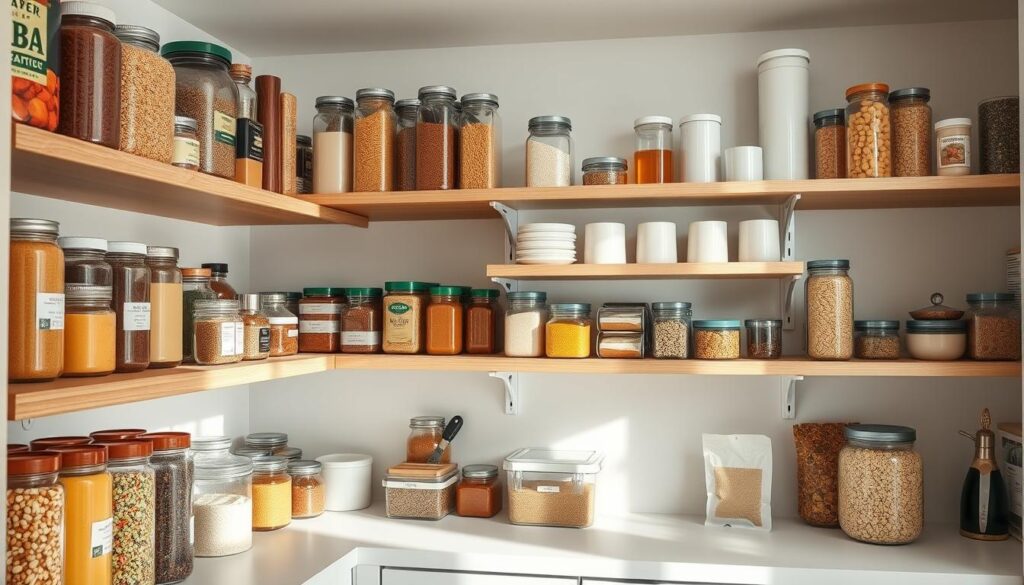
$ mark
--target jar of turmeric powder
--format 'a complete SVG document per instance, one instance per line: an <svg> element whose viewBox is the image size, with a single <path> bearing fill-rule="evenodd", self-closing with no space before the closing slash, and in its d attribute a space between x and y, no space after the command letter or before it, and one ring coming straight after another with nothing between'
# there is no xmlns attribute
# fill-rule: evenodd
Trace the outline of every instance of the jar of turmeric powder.
<svg viewBox="0 0 1024 585"><path fill-rule="evenodd" d="M43 219L11 218L10 223L10 268L8 372L10 381L45 381L54 379L62 373L64 354L64 303L65 297L64 254L57 244L59 226L57 222Z"/></svg>
<svg viewBox="0 0 1024 585"><path fill-rule="evenodd" d="M463 309L461 298L464 290L460 287L448 286L437 286L430 289L431 301L427 308L427 353L433 355L456 355L461 353L463 348Z"/></svg>
<svg viewBox="0 0 1024 585"><path fill-rule="evenodd" d="M64 365L63 376L100 376L113 373L116 365L115 352L116 316L111 307L112 287L81 284L67 284L66 289L66 322L64 348Z"/></svg>
<svg viewBox="0 0 1024 585"><path fill-rule="evenodd" d="M591 337L592 321L590 315L592 306L588 303L569 303L550 305L551 317L546 326L545 334L546 344L546 356L550 358L586 358L590 356L591 348Z"/></svg>

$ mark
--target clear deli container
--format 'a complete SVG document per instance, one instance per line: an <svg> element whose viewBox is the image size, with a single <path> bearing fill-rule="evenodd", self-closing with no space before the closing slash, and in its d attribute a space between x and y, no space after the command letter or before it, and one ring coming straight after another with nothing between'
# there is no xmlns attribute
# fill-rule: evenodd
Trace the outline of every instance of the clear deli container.
<svg viewBox="0 0 1024 585"><path fill-rule="evenodd" d="M525 448L514 452L505 459L503 468L507 473L509 521L514 524L584 528L592 525L595 514L596 478L603 461L603 455L595 451L568 451Z"/></svg>
<svg viewBox="0 0 1024 585"><path fill-rule="evenodd" d="M459 474L457 464L402 463L389 468L382 484L385 489L386 515L390 518L405 518L431 520L439 520L455 510L455 497Z"/></svg>

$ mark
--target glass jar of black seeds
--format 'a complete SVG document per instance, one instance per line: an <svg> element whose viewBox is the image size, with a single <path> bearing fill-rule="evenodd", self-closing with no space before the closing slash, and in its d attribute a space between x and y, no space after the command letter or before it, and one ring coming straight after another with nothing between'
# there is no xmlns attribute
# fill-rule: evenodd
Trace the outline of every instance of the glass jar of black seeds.
<svg viewBox="0 0 1024 585"><path fill-rule="evenodd" d="M782 321L769 319L751 319L745 321L747 357L751 359L779 359L782 355Z"/></svg>
<svg viewBox="0 0 1024 585"><path fill-rule="evenodd" d="M149 461L155 473L156 491L156 510L155 553L156 564L155 581L157 585L182 581L191 575L193 569L192 498L194 466L191 450L191 435L180 431L142 434L139 439L153 442L153 453Z"/></svg>
<svg viewBox="0 0 1024 585"><path fill-rule="evenodd" d="M980 155L980 174L1019 173L1019 96L1005 96L986 99L979 103L978 112Z"/></svg>

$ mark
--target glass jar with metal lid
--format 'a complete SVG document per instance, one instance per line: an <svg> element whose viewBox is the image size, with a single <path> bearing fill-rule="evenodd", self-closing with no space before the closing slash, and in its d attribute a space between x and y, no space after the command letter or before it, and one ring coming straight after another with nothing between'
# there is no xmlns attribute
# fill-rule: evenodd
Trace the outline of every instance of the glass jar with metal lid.
<svg viewBox="0 0 1024 585"><path fill-rule="evenodd" d="M907 327L906 342L907 350L911 357L923 360L948 361L960 359L964 354L967 348L967 321L961 320L910 320L905 323Z"/></svg>
<svg viewBox="0 0 1024 585"><path fill-rule="evenodd" d="M244 440L245 446L249 448L270 450L272 455L279 455L280 450L287 447L288 441L288 434L279 432L260 432L246 435Z"/></svg>
<svg viewBox="0 0 1024 585"><path fill-rule="evenodd" d="M244 324L240 314L239 301L224 299L201 299L194 302L193 346L195 362L200 365L215 365L238 362L242 360L244 345Z"/></svg>
<svg viewBox="0 0 1024 585"><path fill-rule="evenodd" d="M493 354L496 350L496 342L499 289L471 289L469 305L466 310L465 345L466 354Z"/></svg>
<svg viewBox="0 0 1024 585"><path fill-rule="evenodd" d="M252 462L248 457L233 455L229 452L231 441L230 437L197 437L191 442L194 453L195 479L193 491L193 507L195 518L195 555L202 557L217 557L235 554L249 550L252 545Z"/></svg>
<svg viewBox="0 0 1024 585"><path fill-rule="evenodd" d="M726 359L738 359L740 355L740 334L741 324L739 320L697 320L692 322L694 335L694 350L693 355L697 359L719 360Z"/></svg>
<svg viewBox="0 0 1024 585"><path fill-rule="evenodd" d="M341 353L377 353L381 351L381 342L383 325L382 288L348 288L343 290L348 303L342 308L341 322L340 349Z"/></svg>
<svg viewBox="0 0 1024 585"><path fill-rule="evenodd" d="M417 113L416 142L416 182L418 190L456 189L457 185L456 164L458 148L457 144L459 124L456 109L456 89L442 85L420 87L418 96L421 103Z"/></svg>
<svg viewBox="0 0 1024 585"><path fill-rule="evenodd" d="M261 310L259 294L254 293L240 294L241 317L243 322L243 360L260 360L268 358L270 354L270 323L268 318Z"/></svg>
<svg viewBox="0 0 1024 585"><path fill-rule="evenodd" d="M179 252L177 248L160 246L148 246L146 263L151 273L150 297L151 305L150 354L150 368L174 367L182 363L183 303L183 292L182 275L177 263Z"/></svg>
<svg viewBox="0 0 1024 585"><path fill-rule="evenodd" d="M635 137L634 168L635 177L638 184L656 183L673 183L673 169L672 154L673 150L672 127L672 118L665 116L645 116L635 119L634 124Z"/></svg>
<svg viewBox="0 0 1024 585"><path fill-rule="evenodd" d="M292 479L291 512L293 519L312 518L321 515L325 510L326 495L321 463L314 460L291 460L288 465L288 472Z"/></svg>
<svg viewBox="0 0 1024 585"><path fill-rule="evenodd" d="M292 517L291 503L292 481L288 471L288 458L275 456L253 458L252 491L253 502L252 529L256 531L270 531L282 528L290 523Z"/></svg>
<svg viewBox="0 0 1024 585"><path fill-rule="evenodd" d="M653 330L653 357L661 359L685 359L690 357L692 314L692 304L688 302L657 302L652 304Z"/></svg>
<svg viewBox="0 0 1024 585"><path fill-rule="evenodd" d="M144 26L117 24L113 32L121 42L120 103L120 150L169 164L172 159L173 148L175 105L175 75L171 64L159 55L160 37L156 31Z"/></svg>
<svg viewBox="0 0 1024 585"><path fill-rule="evenodd" d="M108 457L107 469L111 476L113 492L113 531L112 552L114 561L112 583L120 584L133 583L153 583L155 578L155 472L149 461L154 449L152 441L135 439L100 443L107 449Z"/></svg>
<svg viewBox="0 0 1024 585"><path fill-rule="evenodd" d="M63 556L65 496L63 487L57 480L60 467L60 454L49 451L28 451L14 452L7 450L7 496L11 502L6 506L7 523L12 526L21 525L23 529L9 531L7 535L7 560L11 564L7 576L7 585L32 585L40 583L61 583L63 578ZM26 568L15 574L11 571L15 565Z"/></svg>
<svg viewBox="0 0 1024 585"><path fill-rule="evenodd" d="M462 470L462 480L456 488L456 512L459 516L487 518L492 517L501 511L503 494L498 478L498 466L483 464L465 465Z"/></svg>
<svg viewBox="0 0 1024 585"><path fill-rule="evenodd" d="M591 307L590 303L563 303L550 306L551 316L545 327L545 355L550 358L586 358L590 356L591 350L591 332L592 328Z"/></svg>
<svg viewBox="0 0 1024 585"><path fill-rule="evenodd" d="M232 452L236 455L251 458L259 456L269 456L273 454L271 449L267 448L249 447L239 447Z"/></svg>
<svg viewBox="0 0 1024 585"><path fill-rule="evenodd" d="M838 462L838 513L840 526L847 535L857 540L877 544L904 544L912 542L920 536L923 526L923 467L921 457L914 449L917 434L913 428L889 425L855 424L845 427L846 446L840 452Z"/></svg>
<svg viewBox="0 0 1024 585"><path fill-rule="evenodd" d="M442 440L442 435L446 422L444 416L418 416L410 419L409 426L411 430L407 440L407 448L406 463L426 463ZM449 463L451 459L451 445L443 452L440 463Z"/></svg>
<svg viewBox="0 0 1024 585"><path fill-rule="evenodd" d="M966 300L970 308L965 318L968 324L968 345L967 354L971 359L982 360L1021 360L1021 323L1020 310L1015 306L1013 294L1000 292L968 293Z"/></svg>
<svg viewBox="0 0 1024 585"><path fill-rule="evenodd" d="M151 311L151 271L146 264L147 248L145 244L134 242L113 242L108 242L108 251L106 258L113 271L113 293L112 306L117 316L116 349L116 372L137 372L148 368L150 361L152 312Z"/></svg>
<svg viewBox="0 0 1024 585"><path fill-rule="evenodd" d="M573 184L574 158L574 147L571 132L571 119L561 116L537 116L528 121L529 136L526 143L526 186L531 187L554 187L569 186Z"/></svg>
<svg viewBox="0 0 1024 585"><path fill-rule="evenodd" d="M184 116L174 116L174 135L172 159L171 165L195 171L199 169L200 157L200 145L197 132L198 126L195 119Z"/></svg>
<svg viewBox="0 0 1024 585"><path fill-rule="evenodd" d="M507 294L508 304L505 315L504 326L504 348L506 356L515 357L540 357L544 355L545 349L545 332L546 324L549 318L549 313L546 303L547 296L545 292L535 291L516 291Z"/></svg>
<svg viewBox="0 0 1024 585"><path fill-rule="evenodd" d="M817 112L813 115L815 155L815 179L823 179L847 178L847 170L845 109L828 109Z"/></svg>
<svg viewBox="0 0 1024 585"><path fill-rule="evenodd" d="M609 185L624 184L628 183L627 163L625 159L617 157L591 157L584 160L582 164L583 185Z"/></svg>
<svg viewBox="0 0 1024 585"><path fill-rule="evenodd" d="M344 289L336 287L314 287L303 289L304 298L299 302L299 321L298 350L304 353L337 353L341 345L341 324L342 312L345 306Z"/></svg>
<svg viewBox="0 0 1024 585"><path fill-rule="evenodd" d="M112 290L110 286L102 286L78 284L67 284L66 289L66 309L64 338L64 363L63 376L103 376L114 372L116 366L115 351L116 316L111 307Z"/></svg>
<svg viewBox="0 0 1024 585"><path fill-rule="evenodd" d="M384 192L393 190L396 122L394 107L395 97L393 91L383 88L362 88L357 91L356 98L353 144L354 152L353 185L352 190L356 192Z"/></svg>
<svg viewBox="0 0 1024 585"><path fill-rule="evenodd" d="M848 103L846 110L847 136L847 176L851 178L888 177L892 175L890 117L890 110L888 101L889 85L882 83L866 83L853 86L845 90Z"/></svg>
<svg viewBox="0 0 1024 585"><path fill-rule="evenodd" d="M463 108L460 121L459 146L459 188L466 189L474 188L481 189L501 187L501 119L498 112L498 96L487 93L474 93L464 95L461 100Z"/></svg>
<svg viewBox="0 0 1024 585"><path fill-rule="evenodd" d="M82 237L61 237L56 240L64 254L64 279L66 284L102 286L112 287L112 268L105 258L108 247L108 241L102 238Z"/></svg>
<svg viewBox="0 0 1024 585"><path fill-rule="evenodd" d="M777 359L782 357L782 321L771 319L749 319L744 322L746 330L746 350L747 358L754 359Z"/></svg>
<svg viewBox="0 0 1024 585"><path fill-rule="evenodd" d="M894 360L900 358L901 344L899 333L900 324L899 320L856 320L854 324L854 354L857 359L879 359Z"/></svg>
<svg viewBox="0 0 1024 585"><path fill-rule="evenodd" d="M65 275L64 255L57 243L59 223L45 219L11 218L10 223L10 271L8 339L8 374L10 381L43 381L55 379L62 372L64 351Z"/></svg>
<svg viewBox="0 0 1024 585"><path fill-rule="evenodd" d="M853 313L854 291L853 281L849 275L850 261L843 259L815 260L807 263L808 276L805 283L807 341L807 353L812 359L831 360L846 360L853 356Z"/></svg>
<svg viewBox="0 0 1024 585"><path fill-rule="evenodd" d="M352 191L353 114L354 104L351 99L341 96L321 96L316 99L316 114L313 121L313 193L342 193Z"/></svg>
<svg viewBox="0 0 1024 585"><path fill-rule="evenodd" d="M298 341L299 331L298 317L285 307L286 297L285 293L261 293L261 302L262 310L267 316L270 323L270 357L276 357L294 355L298 353L299 347Z"/></svg>
<svg viewBox="0 0 1024 585"><path fill-rule="evenodd" d="M921 87L913 87L892 91L889 96L891 124L893 176L931 176L931 151L932 111L928 103L930 99L930 89Z"/></svg>
<svg viewBox="0 0 1024 585"><path fill-rule="evenodd" d="M302 449L295 447L289 446L277 449L273 455L283 457L291 461L301 460L302 456Z"/></svg>
<svg viewBox="0 0 1024 585"><path fill-rule="evenodd" d="M418 98L398 100L395 105L397 120L396 178L395 188L400 191L411 191L416 190L416 132L417 116L420 103Z"/></svg>

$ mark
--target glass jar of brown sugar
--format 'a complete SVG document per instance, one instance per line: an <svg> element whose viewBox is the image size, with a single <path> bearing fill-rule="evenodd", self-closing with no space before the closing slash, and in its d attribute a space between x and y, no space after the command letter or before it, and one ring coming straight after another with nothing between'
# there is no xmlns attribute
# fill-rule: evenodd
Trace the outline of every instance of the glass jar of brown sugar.
<svg viewBox="0 0 1024 585"><path fill-rule="evenodd" d="M62 17L60 31L60 73L61 82L58 133L117 149L120 143L120 107L121 43L114 34L115 13L107 7L91 2L76 1L61 3Z"/></svg>
<svg viewBox="0 0 1024 585"><path fill-rule="evenodd" d="M334 287L315 287L303 289L304 298L299 301L299 321L298 348L301 353L337 353L340 348L341 315L345 302L342 289Z"/></svg>
<svg viewBox="0 0 1024 585"><path fill-rule="evenodd" d="M144 243L130 242L109 242L106 259L113 269L113 306L116 316L116 372L135 372L149 368L150 358L151 301L151 269L146 265L147 247Z"/></svg>
<svg viewBox="0 0 1024 585"><path fill-rule="evenodd" d="M241 313L244 331L243 352L243 360L261 360L270 357L270 323L268 317L261 312L260 301L260 295L253 293L240 295Z"/></svg>
<svg viewBox="0 0 1024 585"><path fill-rule="evenodd" d="M500 292L496 289L474 289L470 292L471 298L466 315L465 351L470 354L493 354L496 350L496 337L498 309L497 302Z"/></svg>
<svg viewBox="0 0 1024 585"><path fill-rule="evenodd" d="M382 288L346 288L345 293L348 302L342 311L341 321L340 348L342 353L377 353L381 352L382 326Z"/></svg>
<svg viewBox="0 0 1024 585"><path fill-rule="evenodd" d="M282 293L261 293L261 303L263 312L267 315L270 325L270 357L278 357L298 354L298 338L299 334L298 317L285 308L286 295Z"/></svg>

